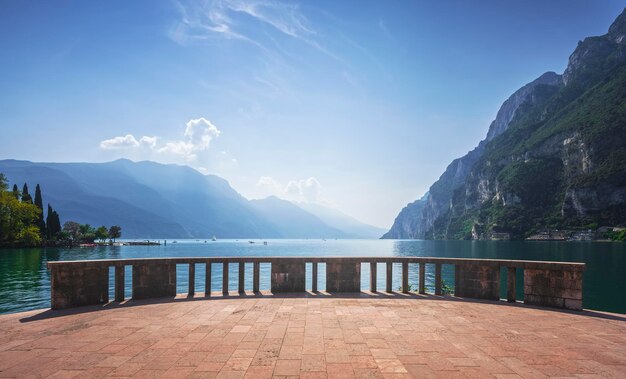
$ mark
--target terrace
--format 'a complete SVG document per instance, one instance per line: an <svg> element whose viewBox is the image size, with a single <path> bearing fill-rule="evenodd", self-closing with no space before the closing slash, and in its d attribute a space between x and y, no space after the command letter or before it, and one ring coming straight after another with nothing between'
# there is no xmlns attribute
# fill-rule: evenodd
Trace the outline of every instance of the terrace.
<svg viewBox="0 0 626 379"><path fill-rule="evenodd" d="M553 308L577 308L582 302L582 277L585 265L569 263L431 258L188 258L62 262L51 262L53 307L60 310L41 310L0 316L0 377L72 377L128 376L137 377L317 377L395 378L400 377L509 377L588 376L621 377L626 370L626 318L619 315L584 310L574 311ZM240 264L237 290L195 293L195 280L189 280L188 294L176 294L176 265L187 264L190 278L195 278L195 265ZM442 264L455 266L455 294L442 296L441 276ZM258 291L261 264L271 263L271 291ZM423 277L427 265L435 265L435 291L440 294L426 294ZM409 265L419 264L418 292L408 292ZM524 304L515 299L516 270L524 270ZM402 291L394 292L391 287L394 263L402 265ZM132 266L132 299L124 298L124 266ZM318 264L326 264L326 291L316 291ZM108 302L108 267L115 267L115 301ZM500 268L505 266L508 301L499 301ZM385 292L376 288L377 262L386 266ZM370 264L370 289L361 292L360 268ZM245 286L245 262L253 265L252 291ZM304 290L307 263L311 264L312 291ZM226 273L222 283L230 283Z"/></svg>

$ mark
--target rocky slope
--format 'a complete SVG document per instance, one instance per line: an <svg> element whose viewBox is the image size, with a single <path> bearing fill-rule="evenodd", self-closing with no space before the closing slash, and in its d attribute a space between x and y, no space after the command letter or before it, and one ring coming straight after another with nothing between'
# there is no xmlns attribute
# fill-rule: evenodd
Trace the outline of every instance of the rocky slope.
<svg viewBox="0 0 626 379"><path fill-rule="evenodd" d="M606 35L582 40L571 56L563 76L549 72L523 87L503 103L484 140L467 155L452 162L426 196L402 210L391 229L383 238L487 238L495 231L509 232L516 238L522 238L531 232L548 227L581 226L591 223L613 224L626 222L624 177L625 123L625 104L626 16L626 10L612 25Z"/></svg>

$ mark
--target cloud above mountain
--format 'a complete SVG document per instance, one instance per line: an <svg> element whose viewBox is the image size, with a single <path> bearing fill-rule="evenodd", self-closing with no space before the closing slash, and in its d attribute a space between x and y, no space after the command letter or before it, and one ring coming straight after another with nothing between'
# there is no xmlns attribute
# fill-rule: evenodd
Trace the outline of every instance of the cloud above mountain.
<svg viewBox="0 0 626 379"><path fill-rule="evenodd" d="M272 195L293 201L317 203L318 202L324 202L321 196L321 191L322 187L319 181L314 177L310 177L306 179L292 180L288 181L286 185L281 184L271 177L267 176L262 176L257 183L257 187L265 191L267 195Z"/></svg>
<svg viewBox="0 0 626 379"><path fill-rule="evenodd" d="M132 149L145 148L158 153L169 154L182 157L185 161L190 162L196 161L198 157L198 153L208 150L212 141L216 138L220 136L221 132L212 122L203 117L196 119L192 119L188 121L182 139L178 140L166 141L159 143L159 138L155 136L143 136L137 139L134 135L130 134L123 136L117 136L100 142L100 148L105 150L122 149Z"/></svg>

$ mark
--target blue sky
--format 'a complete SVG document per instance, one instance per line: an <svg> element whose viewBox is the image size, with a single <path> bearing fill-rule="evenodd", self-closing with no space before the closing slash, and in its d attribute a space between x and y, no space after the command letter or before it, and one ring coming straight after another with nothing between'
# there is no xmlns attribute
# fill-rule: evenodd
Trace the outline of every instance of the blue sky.
<svg viewBox="0 0 626 379"><path fill-rule="evenodd" d="M389 227L400 209L423 194L453 159L463 155L483 138L501 103L516 89L547 71L562 72L577 42L587 36L604 34L626 1L379 1L328 1L286 2L264 1L70 1L44 2L8 0L0 3L0 157L40 161L78 161L99 162L122 158L183 164L224 177L247 198L258 198L273 194L290 200L326 203L373 225Z"/></svg>

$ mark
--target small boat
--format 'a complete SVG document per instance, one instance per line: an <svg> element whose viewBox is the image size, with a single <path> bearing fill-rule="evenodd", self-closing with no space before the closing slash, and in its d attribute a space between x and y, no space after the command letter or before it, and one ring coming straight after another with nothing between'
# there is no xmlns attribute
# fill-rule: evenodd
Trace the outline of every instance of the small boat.
<svg viewBox="0 0 626 379"><path fill-rule="evenodd" d="M251 244L254 244L256 242L252 241L248 241L250 245Z"/></svg>
<svg viewBox="0 0 626 379"><path fill-rule="evenodd" d="M263 243L264 245L268 245L267 241L264 241Z"/></svg>
<svg viewBox="0 0 626 379"><path fill-rule="evenodd" d="M173 241L172 243L179 243L177 241Z"/></svg>
<svg viewBox="0 0 626 379"><path fill-rule="evenodd" d="M217 239L214 235L212 238L212 241L217 241Z"/></svg>

